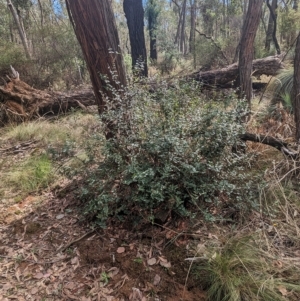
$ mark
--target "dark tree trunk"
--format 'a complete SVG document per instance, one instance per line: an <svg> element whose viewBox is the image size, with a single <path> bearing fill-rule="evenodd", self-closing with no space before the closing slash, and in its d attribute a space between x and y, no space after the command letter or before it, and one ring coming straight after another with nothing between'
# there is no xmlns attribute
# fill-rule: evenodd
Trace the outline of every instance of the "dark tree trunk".
<svg viewBox="0 0 300 301"><path fill-rule="evenodd" d="M158 9L155 0L149 0L148 15L148 24L150 40L150 56L151 60L156 61L157 59L157 49L156 47L157 37L156 33L157 27Z"/></svg>
<svg viewBox="0 0 300 301"><path fill-rule="evenodd" d="M252 72L252 62L254 58L254 42L256 34L259 24L262 8L263 0L251 0L249 2L247 14L244 22L242 35L241 38L239 57L239 73L238 84L240 89L239 94L239 98L246 98L250 107L251 103L252 91L252 82L251 78Z"/></svg>
<svg viewBox="0 0 300 301"><path fill-rule="evenodd" d="M147 58L145 42L144 31L144 11L142 3L142 0L124 0L123 5L125 16L126 16L129 33L131 47L132 65L134 69L138 66L138 74L147 77L148 75L147 62Z"/></svg>
<svg viewBox="0 0 300 301"><path fill-rule="evenodd" d="M270 6L269 0L267 0L266 3L269 9L270 13L269 20L266 37L265 48L266 51L270 51L270 46L272 41L273 41L278 55L279 54L282 53L281 52L279 44L276 36L277 28L277 12L276 14L277 4L278 0L272 0L272 4Z"/></svg>
<svg viewBox="0 0 300 301"><path fill-rule="evenodd" d="M186 4L187 0L183 0L182 6L180 11L179 18L176 35L175 40L175 44L179 45L178 46L178 48L183 54L185 50L185 48L184 50L185 44L185 31L186 13Z"/></svg>
<svg viewBox="0 0 300 301"><path fill-rule="evenodd" d="M114 90L121 91L126 84L126 76L122 56L120 53L119 44L120 44L110 0L84 0L66 0L67 9L78 40L80 44L86 61L100 114L106 109L106 103L105 98L114 99Z"/></svg>
<svg viewBox="0 0 300 301"><path fill-rule="evenodd" d="M296 139L299 144L300 142L300 33L297 38L296 46L295 50L294 67L294 71L293 92L293 104L294 114L296 129Z"/></svg>
<svg viewBox="0 0 300 301"><path fill-rule="evenodd" d="M298 7L299 3L298 5L299 1L300 0L294 0L293 5L293 9L296 11L298 11Z"/></svg>
<svg viewBox="0 0 300 301"><path fill-rule="evenodd" d="M196 67L196 59L195 42L196 24L196 9L197 1L195 0L190 0L191 11L190 12L190 19L191 25L190 29L189 46L189 50L190 52L193 56L193 60L194 70Z"/></svg>

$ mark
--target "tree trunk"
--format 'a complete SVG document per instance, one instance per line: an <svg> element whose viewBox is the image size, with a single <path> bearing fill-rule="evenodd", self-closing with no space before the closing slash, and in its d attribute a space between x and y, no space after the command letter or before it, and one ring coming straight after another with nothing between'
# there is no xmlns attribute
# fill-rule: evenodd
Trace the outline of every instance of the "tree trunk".
<svg viewBox="0 0 300 301"><path fill-rule="evenodd" d="M296 140L299 144L300 142L300 33L297 38L296 46L295 50L294 67L294 72L293 91L293 106L294 114L296 129Z"/></svg>
<svg viewBox="0 0 300 301"><path fill-rule="evenodd" d="M144 8L143 10L142 0L124 0L123 5L125 16L126 16L129 33L131 48L132 63L133 69L138 69L138 74L142 75L146 77L148 76L147 61L147 56L145 43L144 30Z"/></svg>
<svg viewBox="0 0 300 301"><path fill-rule="evenodd" d="M31 55L29 50L28 43L24 29L21 23L15 8L11 1L12 0L7 0L7 4L10 10L14 20L17 26L20 37L22 42L27 59L31 59Z"/></svg>
<svg viewBox="0 0 300 301"><path fill-rule="evenodd" d="M55 115L64 113L74 108L84 108L92 105L96 105L94 94L91 89L82 90L69 94L37 90L17 78L10 80L10 82L2 87L0 85L0 127L8 123L16 122L17 123L47 115Z"/></svg>
<svg viewBox="0 0 300 301"><path fill-rule="evenodd" d="M276 14L277 4L278 0L272 0L272 5L269 4L269 0L267 0L267 2L266 3L269 9L270 13L268 27L266 36L265 49L266 51L270 51L271 40L272 41L273 40L277 53L278 54L282 53L281 52L279 44L276 36L277 28L277 12Z"/></svg>
<svg viewBox="0 0 300 301"><path fill-rule="evenodd" d="M191 53L193 57L193 61L194 69L196 68L196 59L195 42L196 24L196 9L197 1L195 0L190 0L190 4L191 8L190 15L191 13L190 20L191 24L190 28L189 47L190 53Z"/></svg>
<svg viewBox="0 0 300 301"><path fill-rule="evenodd" d="M177 28L177 30L174 43L178 46L178 49L182 52L184 51L185 37L184 31L185 31L186 10L186 4L187 0L183 0L182 6L180 10L178 23ZM177 6L179 7L178 3Z"/></svg>
<svg viewBox="0 0 300 301"><path fill-rule="evenodd" d="M199 81L205 85L214 86L223 86L231 82L235 82L238 77L239 73L238 63L236 63L226 67L222 69L212 70L204 72L198 71L193 73L188 76L188 78ZM261 59L253 60L253 75L258 77L262 75L274 76L274 75L278 74L279 70L284 68L282 61L282 55L280 56L272 56Z"/></svg>
<svg viewBox="0 0 300 301"><path fill-rule="evenodd" d="M252 82L251 78L252 72L252 62L254 58L254 42L256 34L259 24L262 8L263 0L251 0L249 2L248 9L245 21L243 26L243 30L241 40L239 56L239 72L238 83L240 91L239 92L239 98L244 98L248 101L249 109L251 105L252 89Z"/></svg>
<svg viewBox="0 0 300 301"><path fill-rule="evenodd" d="M277 7L277 0L272 0L272 3L270 7L269 5L269 11L270 13L269 18L268 25L266 33L265 49L268 53L270 50L272 40L272 36L274 28L274 20L271 13L271 8L274 13Z"/></svg>
<svg viewBox="0 0 300 301"><path fill-rule="evenodd" d="M126 85L126 76L121 53L120 55L119 39L114 16L112 9L110 0L84 0L66 0L67 9L78 40L80 44L86 61L100 114L102 114L107 108L106 99L114 100L116 93L122 94ZM106 138L108 138L112 136L108 127Z"/></svg>
<svg viewBox="0 0 300 301"><path fill-rule="evenodd" d="M179 44L180 46L180 50L184 55L185 51L185 31L186 15L186 6L187 0L184 0L182 8L182 19L180 35L180 42Z"/></svg>
<svg viewBox="0 0 300 301"><path fill-rule="evenodd" d="M149 0L148 15L148 24L150 40L150 58L151 60L156 61L157 59L157 47L156 49L157 35L156 33L157 27L158 9L155 0Z"/></svg>

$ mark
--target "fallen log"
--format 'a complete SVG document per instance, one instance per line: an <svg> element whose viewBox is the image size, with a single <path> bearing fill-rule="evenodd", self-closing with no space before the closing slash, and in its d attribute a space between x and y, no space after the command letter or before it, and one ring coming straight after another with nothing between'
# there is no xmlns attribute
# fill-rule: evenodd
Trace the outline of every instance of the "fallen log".
<svg viewBox="0 0 300 301"><path fill-rule="evenodd" d="M73 108L84 108L88 106L95 105L94 95L91 89L82 90L71 94L38 90L33 88L17 77L12 79L3 86L0 86L0 125L4 125L10 122L20 122L47 115L55 115L67 112Z"/></svg>
<svg viewBox="0 0 300 301"><path fill-rule="evenodd" d="M222 86L227 84L236 80L238 75L238 64L236 63L221 69L206 71L203 72L199 71L193 73L187 76L188 79L192 79L200 82L205 85L212 86L218 86L222 87ZM283 69L284 65L282 62L283 55L277 56L270 56L265 58L253 60L253 71L252 75L259 78L262 75L273 76L278 74L279 70Z"/></svg>
<svg viewBox="0 0 300 301"><path fill-rule="evenodd" d="M300 155L299 153L289 149L289 147L288 143L270 136L262 135L258 134L254 134L246 132L246 133L240 135L239 138L243 141L250 141L265 144L273 147L280 151L285 155L290 158L295 160L299 159Z"/></svg>

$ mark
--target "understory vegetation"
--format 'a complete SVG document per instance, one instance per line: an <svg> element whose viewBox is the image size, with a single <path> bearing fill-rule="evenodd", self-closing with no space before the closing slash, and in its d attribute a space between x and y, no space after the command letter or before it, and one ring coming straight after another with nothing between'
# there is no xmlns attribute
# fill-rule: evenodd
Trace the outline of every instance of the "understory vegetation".
<svg viewBox="0 0 300 301"><path fill-rule="evenodd" d="M240 217L248 213L250 208L256 208L261 180L252 174L249 178L249 165L252 159L244 152L232 152L232 147L241 144L237 136L245 130L239 118L246 109L243 103L231 96L222 100L208 101L199 95L199 85L195 83L180 84L175 88L169 89L165 82L152 94L136 86L130 87L117 108L111 109L103 118L107 124L113 124L113 138L102 142L104 159L100 162L95 162L91 152L91 169L87 169L87 181L80 196L86 201L86 213L95 217L98 224L104 226L109 217L116 217L122 219L129 219L136 224L147 221L156 221L156 213L163 211L191 217L201 214L206 220L215 221L223 218L224 212L231 211L231 216Z"/></svg>
<svg viewBox="0 0 300 301"><path fill-rule="evenodd" d="M109 127L103 125L97 113L72 112L65 116L48 119L44 118L15 126L11 125L1 129L0 190L2 204L12 204L20 202L28 195L42 195L47 191L58 191L68 183L77 182L75 193L80 200L86 216L95 224L104 227L118 221L125 222L135 229L151 223L154 227L164 224L171 216L173 220L188 220L193 225L200 223L215 228L219 236L209 234L206 241L195 241L187 246L190 268L187 278L192 278L198 287L206 291L208 300L220 301L267 300L298 300L300 288L299 277L300 264L296 258L300 244L299 233L299 221L298 162L291 163L277 151L261 145L250 144L246 146L239 141L238 136L246 130L239 117L248 111L243 102L236 100L234 93L219 94L216 90L210 100L200 92L202 87L195 83L175 83L171 89L166 82L160 81L154 94L134 83L123 95L115 94L119 102L108 103L111 107L102 118ZM268 104L263 104L259 109L266 116L252 122L258 129L269 125ZM105 134L109 130L115 135L112 139L105 140ZM277 127L283 121L273 120L274 132Z"/></svg>

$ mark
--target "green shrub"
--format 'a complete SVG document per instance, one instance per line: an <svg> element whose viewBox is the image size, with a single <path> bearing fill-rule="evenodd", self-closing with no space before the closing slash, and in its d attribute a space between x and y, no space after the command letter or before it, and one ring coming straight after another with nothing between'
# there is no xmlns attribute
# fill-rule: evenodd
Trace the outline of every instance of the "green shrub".
<svg viewBox="0 0 300 301"><path fill-rule="evenodd" d="M243 154L233 154L230 148L237 143L237 135L243 131L243 127L238 121L242 103L233 101L230 108L222 103L212 101L208 103L199 97L199 87L195 84L183 84L179 87L170 89L163 83L156 92L151 94L140 88L131 87L127 94L114 110L110 109L103 118L110 129L114 131L115 137L104 143L103 154L106 158L101 162L93 162L94 169L88 169L87 181L82 192L82 198L87 201L86 212L97 217L98 222L103 226L109 216L128 217L139 223L142 219L153 219L157 210L169 210L184 216L190 216L197 212L202 212L206 218L213 220L222 216L222 208L234 207L236 212L244 212L254 201L257 190L247 178L245 172L247 156Z"/></svg>

